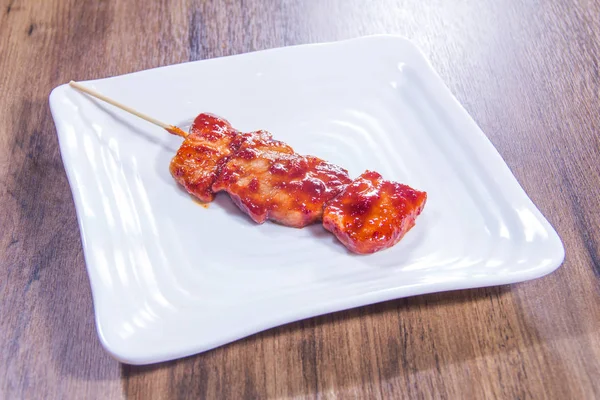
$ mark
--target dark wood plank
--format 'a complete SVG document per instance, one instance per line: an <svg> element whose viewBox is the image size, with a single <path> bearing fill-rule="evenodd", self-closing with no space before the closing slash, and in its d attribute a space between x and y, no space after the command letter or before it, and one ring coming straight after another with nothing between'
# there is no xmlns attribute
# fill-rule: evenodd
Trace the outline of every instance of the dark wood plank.
<svg viewBox="0 0 600 400"><path fill-rule="evenodd" d="M600 397L600 136L600 1L594 0L527 2L466 0L459 2L325 0L321 1L118 1L0 0L0 261L0 398L278 398L282 397L367 398L537 398L576 399ZM103 351L96 337L91 297L75 215L46 98L52 88L69 80L105 77L163 65L281 46L341 39L376 33L397 33L407 36L423 49L443 78L493 142L529 195L560 233L567 251L566 263L556 272L539 280L503 287L419 296L315 318L280 327L197 356L149 367L122 366Z"/></svg>
<svg viewBox="0 0 600 400"><path fill-rule="evenodd" d="M0 88L0 145L0 348L0 398L53 398L84 397L88 393L101 397L113 397L121 394L120 365L103 352L96 337L88 279L85 270L74 209L58 149L57 140L47 103L49 90L72 73L94 63L86 57L95 46L95 31L101 32L101 24L83 27L76 20L76 16L85 12L80 6L58 2L37 2L3 1L0 10ZM97 18L104 19L101 9Z"/></svg>

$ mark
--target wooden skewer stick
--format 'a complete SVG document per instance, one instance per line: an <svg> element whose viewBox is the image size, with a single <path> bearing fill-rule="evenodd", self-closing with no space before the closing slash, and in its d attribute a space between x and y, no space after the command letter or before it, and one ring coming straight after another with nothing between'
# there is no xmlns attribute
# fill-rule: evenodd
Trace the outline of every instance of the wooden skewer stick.
<svg viewBox="0 0 600 400"><path fill-rule="evenodd" d="M102 94L79 83L74 81L70 81L69 85L87 94L110 104L127 112L147 121L160 127L166 130L170 133L178 136L185 137L189 134L178 127L173 125L169 125L149 116L131 108L112 99L107 97Z"/></svg>

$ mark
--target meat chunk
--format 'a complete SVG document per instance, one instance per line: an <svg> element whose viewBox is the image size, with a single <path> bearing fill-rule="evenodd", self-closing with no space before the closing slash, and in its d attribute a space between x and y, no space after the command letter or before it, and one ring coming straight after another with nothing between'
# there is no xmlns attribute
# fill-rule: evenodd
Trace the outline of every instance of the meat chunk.
<svg viewBox="0 0 600 400"><path fill-rule="evenodd" d="M295 153L291 147L284 143L273 139L268 132L261 131L245 135L242 143L236 153L229 158L213 186L213 191L226 191L238 207L249 215L255 222L260 223L271 220L287 226L301 228L321 219L324 205L339 193L351 181L346 170L313 156L302 156Z"/></svg>
<svg viewBox="0 0 600 400"><path fill-rule="evenodd" d="M211 188L216 178L220 168L228 156L239 147L239 132L233 128L228 121L210 114L203 113L198 115L191 126L189 135L187 136L171 162L170 171L175 180L180 184L191 194L208 203L214 199L214 194Z"/></svg>
<svg viewBox="0 0 600 400"><path fill-rule="evenodd" d="M415 224L415 219L421 212L426 202L427 194L413 189L408 186L399 183L383 180L382 176L376 172L366 171L349 185L333 200L325 208L323 218L323 226L330 231L351 251L361 254L372 253L395 245Z"/></svg>

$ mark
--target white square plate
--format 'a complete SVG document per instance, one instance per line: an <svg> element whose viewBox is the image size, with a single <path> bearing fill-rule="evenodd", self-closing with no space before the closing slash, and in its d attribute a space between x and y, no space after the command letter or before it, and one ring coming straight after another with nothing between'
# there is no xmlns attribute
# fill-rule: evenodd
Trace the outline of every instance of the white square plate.
<svg viewBox="0 0 600 400"><path fill-rule="evenodd" d="M303 154L312 154L347 168L353 177L370 168L385 176L428 192L428 202L414 229L395 247L373 255L354 256L319 225L299 230L271 224L255 225L222 194L206 210L190 198L172 179L167 168L182 139L110 106L102 104L63 84L49 96L64 164L73 193L93 295L98 333L105 348L119 360L135 364L153 363L202 352L265 329L304 318L396 298L434 292L512 283L539 277L557 269L565 256L560 238L524 192L493 146L449 91L419 50L406 39L392 36L374 36L333 43L289 47L165 67L84 83L100 92L159 119L184 127L200 112L218 113L243 132L265 128Z"/></svg>

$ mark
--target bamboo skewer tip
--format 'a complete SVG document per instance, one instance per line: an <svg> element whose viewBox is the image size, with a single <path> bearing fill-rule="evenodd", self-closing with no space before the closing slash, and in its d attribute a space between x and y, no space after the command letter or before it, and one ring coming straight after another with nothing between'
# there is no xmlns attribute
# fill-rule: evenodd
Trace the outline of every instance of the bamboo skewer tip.
<svg viewBox="0 0 600 400"><path fill-rule="evenodd" d="M103 101L140 118L160 127L175 135L180 136L185 138L188 134L177 126L167 124L147 115L140 112L130 107L116 101L75 81L71 80L69 83L70 86L93 97Z"/></svg>

